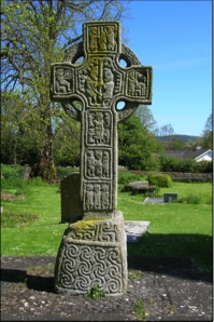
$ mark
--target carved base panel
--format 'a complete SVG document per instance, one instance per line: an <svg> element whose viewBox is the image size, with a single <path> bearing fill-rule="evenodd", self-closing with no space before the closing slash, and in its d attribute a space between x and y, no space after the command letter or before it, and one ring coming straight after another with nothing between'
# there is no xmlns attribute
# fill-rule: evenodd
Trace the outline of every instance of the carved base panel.
<svg viewBox="0 0 214 322"><path fill-rule="evenodd" d="M92 289L96 285L108 295L117 295L125 293L127 290L128 275L127 264L127 255L126 236L123 217L121 212L117 212L113 214L111 219L103 219L97 218L82 220L70 225L64 233L58 253L55 269L55 288L58 293L73 294L84 294Z"/></svg>

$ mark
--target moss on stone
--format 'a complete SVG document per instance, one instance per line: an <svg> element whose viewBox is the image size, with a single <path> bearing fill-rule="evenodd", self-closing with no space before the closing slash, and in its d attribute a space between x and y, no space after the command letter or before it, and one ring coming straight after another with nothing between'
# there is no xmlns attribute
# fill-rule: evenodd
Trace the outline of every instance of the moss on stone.
<svg viewBox="0 0 214 322"><path fill-rule="evenodd" d="M70 225L70 228L77 229L87 229L89 225L90 226L96 226L97 223L103 220L99 218L95 218L91 219L91 218L89 219L80 220L76 222L75 223Z"/></svg>

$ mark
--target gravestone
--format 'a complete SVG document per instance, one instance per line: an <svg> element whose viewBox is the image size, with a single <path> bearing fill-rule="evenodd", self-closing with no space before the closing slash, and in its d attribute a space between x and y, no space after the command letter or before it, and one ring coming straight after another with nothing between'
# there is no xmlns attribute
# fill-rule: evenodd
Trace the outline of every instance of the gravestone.
<svg viewBox="0 0 214 322"><path fill-rule="evenodd" d="M29 180L30 179L30 175L31 169L29 165L27 164L26 163L23 167L23 179L25 180Z"/></svg>
<svg viewBox="0 0 214 322"><path fill-rule="evenodd" d="M169 192L170 193L165 193L163 199L165 203L171 202L175 200L177 200L177 193L173 193Z"/></svg>
<svg viewBox="0 0 214 322"><path fill-rule="evenodd" d="M83 219L69 225L64 234L58 252L55 268L55 288L58 293L83 294L97 285L107 294L114 295L126 292L128 279L126 239L123 216L120 211L116 211L117 205L117 175L118 159L117 124L135 111L140 104L151 104L152 67L142 66L137 58L129 48L121 44L120 25L117 21L111 22L90 22L83 24L83 42L74 45L68 52L63 62L52 64L51 69L51 99L60 102L67 114L81 123L81 143L80 186L79 192ZM126 69L120 65L120 60L126 61ZM122 110L118 104L121 100L125 104ZM80 108L77 107L76 101L78 100ZM83 62L79 63L81 57Z"/></svg>
<svg viewBox="0 0 214 322"><path fill-rule="evenodd" d="M80 188L80 178L79 173L76 172L69 175L61 181L60 185L61 199L61 223L69 222L70 223L74 222L80 219L82 219L82 214L80 198L79 192Z"/></svg>

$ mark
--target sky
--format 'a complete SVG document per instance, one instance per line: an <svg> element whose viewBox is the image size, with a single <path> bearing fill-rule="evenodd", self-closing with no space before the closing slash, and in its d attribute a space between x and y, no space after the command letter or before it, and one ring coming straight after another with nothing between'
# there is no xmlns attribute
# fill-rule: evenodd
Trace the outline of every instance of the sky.
<svg viewBox="0 0 214 322"><path fill-rule="evenodd" d="M179 1L131 0L128 6L128 16L122 22L124 29L123 33L124 38L129 38L126 44L133 51L140 61L142 65L153 66L153 94L152 104L148 106L159 128L167 124L171 125L175 134L201 136L205 127L205 123L212 112L212 1L207 0L199 1Z"/></svg>

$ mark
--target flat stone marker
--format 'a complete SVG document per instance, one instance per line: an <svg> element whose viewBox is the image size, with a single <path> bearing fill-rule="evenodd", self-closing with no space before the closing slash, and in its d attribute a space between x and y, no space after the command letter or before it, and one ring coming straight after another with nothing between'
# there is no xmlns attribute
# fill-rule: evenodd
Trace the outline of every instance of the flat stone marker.
<svg viewBox="0 0 214 322"><path fill-rule="evenodd" d="M118 156L117 124L135 111L140 104L151 104L152 86L152 67L142 66L132 51L120 42L120 25L117 21L110 22L90 22L83 24L83 42L73 46L62 63L51 64L51 96L52 100L61 102L64 109L70 116L81 123L81 137L80 192L80 200L83 220L79 220L75 223L71 224L65 232L58 252L55 270L55 286L57 293L82 294L90 290L93 286L97 285L108 294L114 295L126 292L128 279L126 239L123 216L121 212L115 210L117 206L117 178ZM126 61L127 67L123 68L119 63L120 59ZM121 100L125 105L121 110L118 104ZM81 109L76 108L75 101L79 102ZM78 63L79 57L83 57L83 63Z"/></svg>
<svg viewBox="0 0 214 322"><path fill-rule="evenodd" d="M147 197L144 201L145 205L146 203L155 204L160 204L164 203L163 198L164 197Z"/></svg>
<svg viewBox="0 0 214 322"><path fill-rule="evenodd" d="M156 186L150 186L148 185L148 181L137 181L135 182L131 182L125 185L125 191L129 191L133 193L139 193L154 192L156 190Z"/></svg>
<svg viewBox="0 0 214 322"><path fill-rule="evenodd" d="M148 221L125 221L125 229L127 237L127 242L132 243L138 242L139 240L142 236L147 230L150 225L150 222Z"/></svg>

